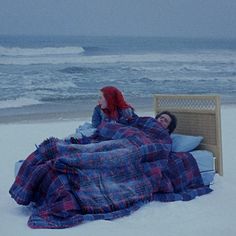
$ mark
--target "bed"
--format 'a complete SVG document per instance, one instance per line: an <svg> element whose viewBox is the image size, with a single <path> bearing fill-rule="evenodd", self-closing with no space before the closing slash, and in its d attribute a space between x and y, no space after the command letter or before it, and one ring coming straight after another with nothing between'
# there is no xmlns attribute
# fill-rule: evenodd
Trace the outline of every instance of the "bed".
<svg viewBox="0 0 236 236"><path fill-rule="evenodd" d="M198 149L211 151L214 155L215 159L215 169L218 174L222 176L223 174L222 148L221 129L221 120L220 99L220 95L184 95L156 94L154 97L154 110L156 115L159 111L167 110L173 112L176 116L178 120L178 124L175 133L179 133L189 135L199 135L205 137L198 148Z"/></svg>
<svg viewBox="0 0 236 236"><path fill-rule="evenodd" d="M167 130L152 117L137 117L129 126L118 123L103 122L98 128L95 137L80 138L78 143L72 143L67 140L63 140L52 137L45 140L25 159L9 191L11 196L18 204L29 205L33 203L34 208L27 224L32 228L64 228L99 219L111 220L128 215L151 201L169 202L174 201L188 201L211 192L212 190L209 185L205 185L202 179L197 162L189 152L172 152L172 139ZM190 135L202 135L204 140L198 148L210 150L216 158L216 172L223 175L220 132L220 121L219 96L185 96L155 95L155 112L166 110L173 112L177 117L179 122L176 132Z"/></svg>

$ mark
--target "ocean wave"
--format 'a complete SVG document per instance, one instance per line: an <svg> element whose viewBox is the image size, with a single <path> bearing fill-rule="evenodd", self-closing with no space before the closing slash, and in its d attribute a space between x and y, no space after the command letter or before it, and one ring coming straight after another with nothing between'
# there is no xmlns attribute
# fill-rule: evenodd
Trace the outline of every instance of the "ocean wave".
<svg viewBox="0 0 236 236"><path fill-rule="evenodd" d="M14 108L21 107L25 106L34 105L42 104L43 103L39 101L34 99L28 98L24 98L23 97L19 98L10 100L4 100L0 101L0 109L9 108Z"/></svg>
<svg viewBox="0 0 236 236"><path fill-rule="evenodd" d="M87 64L115 64L119 63L122 67L122 63L158 63L162 64L171 63L211 63L225 63L230 64L234 66L236 65L236 53L226 51L222 51L215 53L197 52L199 53L159 53L139 54L105 55L89 55L78 56L79 51L81 55L83 49L79 47L77 53L71 46L69 51L65 48L67 47L59 49L58 55L51 54L54 52L50 52L46 55L42 53L47 51L45 48L37 53L36 49L28 49L33 51L28 51L28 57L23 57L11 56L13 57L0 56L0 64L5 65L24 65L47 64L65 64L69 63L74 64L82 63ZM18 53L14 52L14 56ZM62 53L64 49L65 54ZM21 49L23 54L23 49ZM54 51L54 47L52 51ZM1 56L1 49L0 54Z"/></svg>
<svg viewBox="0 0 236 236"><path fill-rule="evenodd" d="M86 55L100 55L105 52L106 54L109 50L107 48L92 46L86 46L82 48L85 50Z"/></svg>
<svg viewBox="0 0 236 236"><path fill-rule="evenodd" d="M129 79L131 80L128 82L132 84L133 83L145 83L143 84L148 83L152 83L154 80L150 78L146 77L142 77L140 78ZM126 82L127 84L127 81Z"/></svg>
<svg viewBox="0 0 236 236"><path fill-rule="evenodd" d="M0 56L13 57L35 57L39 56L56 55L77 55L83 53L85 50L81 47L53 47L33 48L29 48L11 47L12 48L4 47L0 46Z"/></svg>
<svg viewBox="0 0 236 236"><path fill-rule="evenodd" d="M98 97L97 93L89 93L85 92L87 93L72 94L64 94L60 95L46 96L41 98L40 100L43 102L61 103L62 102L75 102L79 100L86 100L97 99Z"/></svg>
<svg viewBox="0 0 236 236"><path fill-rule="evenodd" d="M63 73L69 74L84 73L88 73L92 71L94 69L89 67L84 67L70 66L72 67L67 67L60 70L59 71Z"/></svg>

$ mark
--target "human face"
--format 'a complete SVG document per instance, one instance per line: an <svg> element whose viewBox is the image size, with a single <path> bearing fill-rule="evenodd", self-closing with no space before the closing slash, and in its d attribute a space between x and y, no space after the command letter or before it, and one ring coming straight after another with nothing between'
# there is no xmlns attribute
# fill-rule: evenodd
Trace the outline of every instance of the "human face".
<svg viewBox="0 0 236 236"><path fill-rule="evenodd" d="M160 117L159 116L157 120L160 124L161 123L162 126L167 129L169 126L171 122L171 117L170 116L166 114L162 114Z"/></svg>
<svg viewBox="0 0 236 236"><path fill-rule="evenodd" d="M108 108L107 107L107 102L102 92L100 92L100 96L98 102L102 109Z"/></svg>

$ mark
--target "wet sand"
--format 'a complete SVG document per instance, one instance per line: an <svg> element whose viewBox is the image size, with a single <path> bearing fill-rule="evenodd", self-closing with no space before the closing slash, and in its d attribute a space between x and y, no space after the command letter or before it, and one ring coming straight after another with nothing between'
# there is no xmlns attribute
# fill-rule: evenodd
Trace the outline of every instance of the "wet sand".
<svg viewBox="0 0 236 236"><path fill-rule="evenodd" d="M71 120L81 121L82 120L91 120L92 113L94 108L97 104L97 100L79 100L81 101L62 103L55 103L41 104L29 106L24 107L14 108L1 109L0 118L0 124L21 123L30 123L49 122L53 122ZM130 100L126 100L135 108L135 112L139 115L145 113L149 113L154 115L154 99L150 97L151 98L137 98Z"/></svg>

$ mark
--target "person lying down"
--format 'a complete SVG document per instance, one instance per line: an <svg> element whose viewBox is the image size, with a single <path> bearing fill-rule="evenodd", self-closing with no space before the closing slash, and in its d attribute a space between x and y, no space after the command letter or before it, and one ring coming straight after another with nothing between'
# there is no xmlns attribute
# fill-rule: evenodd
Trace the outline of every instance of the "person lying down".
<svg viewBox="0 0 236 236"><path fill-rule="evenodd" d="M131 119L125 119L125 123L119 122L102 121L97 127L91 126L96 131L90 136L86 136L86 143L83 136L77 138L78 142L73 144L68 138L64 140L53 137L46 139L24 161L9 191L10 195L19 205L33 205L33 209L28 222L30 228L64 228L99 219L112 220L130 214L148 202L155 201L167 202L174 201L188 201L212 191L208 186L204 185L197 163L189 152L171 152L172 142L169 134L174 131L174 126L170 126L172 118L163 113L157 119L150 117L141 117L135 116Z"/></svg>

